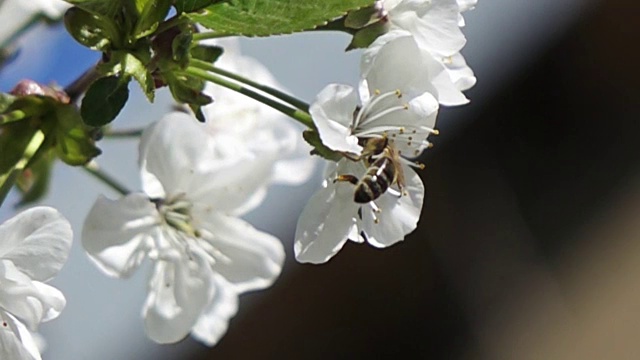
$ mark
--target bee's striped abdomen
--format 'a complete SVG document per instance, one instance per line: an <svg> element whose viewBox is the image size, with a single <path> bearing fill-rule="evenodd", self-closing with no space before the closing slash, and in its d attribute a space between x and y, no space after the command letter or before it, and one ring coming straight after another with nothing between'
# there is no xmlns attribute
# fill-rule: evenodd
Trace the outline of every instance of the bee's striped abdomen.
<svg viewBox="0 0 640 360"><path fill-rule="evenodd" d="M363 177L356 186L354 196L354 201L357 203L367 203L376 199L382 195L396 179L396 170L393 162L390 157L383 155L372 163Z"/></svg>

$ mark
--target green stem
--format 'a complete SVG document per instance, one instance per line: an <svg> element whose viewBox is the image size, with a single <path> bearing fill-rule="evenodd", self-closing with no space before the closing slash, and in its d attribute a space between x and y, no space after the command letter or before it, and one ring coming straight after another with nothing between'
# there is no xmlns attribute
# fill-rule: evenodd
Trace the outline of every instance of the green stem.
<svg viewBox="0 0 640 360"><path fill-rule="evenodd" d="M122 195L126 195L132 192L108 174L101 169L96 162L92 161L83 167L84 170L113 189L114 190Z"/></svg>
<svg viewBox="0 0 640 360"><path fill-rule="evenodd" d="M109 138L129 138L133 137L137 138L141 136L143 132L143 129L121 129L115 130L109 129L105 129L103 132L103 136Z"/></svg>
<svg viewBox="0 0 640 360"><path fill-rule="evenodd" d="M83 94L88 90L89 86L101 76L97 69L98 63L87 70L69 85L65 89L66 94L70 97L70 103L75 103L80 97Z"/></svg>
<svg viewBox="0 0 640 360"><path fill-rule="evenodd" d="M227 33L213 32L200 32L202 33L197 33L193 35L193 41L200 41L209 39L213 39L226 37L231 36Z"/></svg>
<svg viewBox="0 0 640 360"><path fill-rule="evenodd" d="M192 59L189 64L194 67L215 73L237 81L262 91L283 101L305 112L309 112L309 104L295 97L273 88L256 82L239 75L217 67L207 62L197 59Z"/></svg>
<svg viewBox="0 0 640 360"><path fill-rule="evenodd" d="M17 178L24 169L25 169L44 142L45 136L42 131L38 130L34 134L28 144L20 160L14 165L12 169L5 174L0 176L0 204L1 206L10 190L13 186Z"/></svg>
<svg viewBox="0 0 640 360"><path fill-rule="evenodd" d="M0 125L2 125L16 121L22 120L23 119L29 116L29 114L22 110L14 110L14 111L4 114L0 115Z"/></svg>
<svg viewBox="0 0 640 360"><path fill-rule="evenodd" d="M213 74L199 68L189 66L185 71L186 74L211 82L230 89L263 103L283 113L296 120L302 124L314 130L315 127L310 114L302 110L293 108L280 102L274 100L244 86L235 82L232 82Z"/></svg>

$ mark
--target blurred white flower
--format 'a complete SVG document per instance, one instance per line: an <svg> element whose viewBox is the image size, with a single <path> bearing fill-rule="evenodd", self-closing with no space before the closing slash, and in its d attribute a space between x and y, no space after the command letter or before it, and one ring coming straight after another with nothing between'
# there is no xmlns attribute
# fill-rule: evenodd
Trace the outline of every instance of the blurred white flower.
<svg viewBox="0 0 640 360"><path fill-rule="evenodd" d="M24 26L30 22L35 16L43 15L54 20L60 18L71 5L65 1L59 0L5 0L0 2L0 44L4 44L9 39Z"/></svg>
<svg viewBox="0 0 640 360"><path fill-rule="evenodd" d="M209 132L220 141L226 141L231 138L238 142L246 149L257 154L274 153L278 158L270 178L272 183L291 185L297 185L309 180L317 161L309 155L311 148L303 139L301 134L304 129L276 110L244 95L212 83L206 83L205 92L213 98L214 102L203 109L207 122ZM242 76L258 83L281 90L281 86L268 70L259 61L241 54L237 38L210 40L206 44L224 47L224 54L214 63L217 67Z"/></svg>
<svg viewBox="0 0 640 360"><path fill-rule="evenodd" d="M131 194L118 200L98 199L85 220L82 236L83 244L90 257L106 274L117 277L128 277L146 257L153 261L153 271L149 284L149 293L142 312L148 337L159 343L175 343L189 334L208 345L214 345L226 331L229 319L236 313L239 293L268 287L280 273L284 257L284 251L278 239L253 227L236 217L257 206L254 194L266 186L275 159L267 154L263 157L213 137L205 131L207 125L198 123L190 115L173 112L145 130L140 143L140 163L144 193Z"/></svg>
<svg viewBox="0 0 640 360"><path fill-rule="evenodd" d="M67 260L73 236L70 224L57 210L47 207L35 207L19 214L0 225L0 359L41 359L37 344L29 331L36 331L40 323L56 318L65 307L66 301L62 293L55 288L44 283L56 275Z"/></svg>

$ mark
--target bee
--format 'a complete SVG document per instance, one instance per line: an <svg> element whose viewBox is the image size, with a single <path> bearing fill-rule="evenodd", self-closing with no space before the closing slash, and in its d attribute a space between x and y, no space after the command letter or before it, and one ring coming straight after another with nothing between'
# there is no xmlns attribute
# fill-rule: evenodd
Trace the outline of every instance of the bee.
<svg viewBox="0 0 640 360"><path fill-rule="evenodd" d="M367 167L364 176L360 179L353 175L338 175L335 181L346 181L355 185L354 196L355 203L365 204L375 200L387 191L392 185L397 184L401 195L405 184L403 170L400 159L400 155L393 145L388 140L386 136L381 138L372 138L364 140L364 146L363 155L357 158L350 158L357 161L362 160Z"/></svg>

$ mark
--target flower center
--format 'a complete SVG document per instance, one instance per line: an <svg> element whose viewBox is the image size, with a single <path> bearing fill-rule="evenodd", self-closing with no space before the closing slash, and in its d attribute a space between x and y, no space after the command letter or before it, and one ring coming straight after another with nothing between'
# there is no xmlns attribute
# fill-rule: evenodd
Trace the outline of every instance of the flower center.
<svg viewBox="0 0 640 360"><path fill-rule="evenodd" d="M370 100L361 108L355 110L350 132L359 139L361 144L366 144L369 139L376 138L389 138L389 144L397 147L400 155L406 151L403 155L411 157L417 156L426 148L432 146L427 139L430 134L439 135L438 130L420 124L420 120L415 118L416 114L412 112L409 104L402 100L403 94L398 90L382 93L377 89Z"/></svg>
<svg viewBox="0 0 640 360"><path fill-rule="evenodd" d="M156 207L161 216L169 227L194 237L199 237L199 231L193 227L193 218L191 212L193 206L191 202L186 199L183 193L167 199L156 199L152 200L156 205Z"/></svg>

